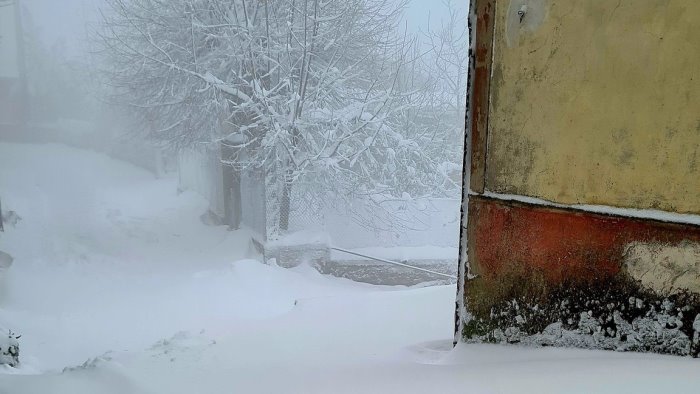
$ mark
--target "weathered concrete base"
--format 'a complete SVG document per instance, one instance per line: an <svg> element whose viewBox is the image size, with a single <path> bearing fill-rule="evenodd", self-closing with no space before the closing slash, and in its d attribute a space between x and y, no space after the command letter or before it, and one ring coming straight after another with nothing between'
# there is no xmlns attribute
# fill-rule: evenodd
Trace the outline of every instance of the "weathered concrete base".
<svg viewBox="0 0 700 394"><path fill-rule="evenodd" d="M422 284L438 285L455 284L454 280L447 279L441 276L384 263L365 260L334 260L318 267L321 273L360 282L378 285L397 285L412 286ZM456 276L457 264L456 260L412 260L405 262L414 266Z"/></svg>
<svg viewBox="0 0 700 394"><path fill-rule="evenodd" d="M265 247L265 257L268 262L274 261L279 266L285 268L292 268L305 263L317 268L330 262L330 250L328 246L324 244L300 244L298 245L274 245Z"/></svg>
<svg viewBox="0 0 700 394"><path fill-rule="evenodd" d="M469 342L515 343L548 346L568 346L625 351L652 352L697 357L700 353L700 296L698 289L700 230L698 226L668 223L568 210L473 196L469 203L468 254L471 279L464 284L465 304L469 314L461 317L463 324L462 337Z"/></svg>
<svg viewBox="0 0 700 394"><path fill-rule="evenodd" d="M310 265L323 274L365 283L380 285L400 285L411 286L421 284L450 284L455 282L441 276L384 263L370 260L331 260L330 248L325 244L277 245L273 243L265 247L265 258L268 263L273 263L284 268L291 268L304 264ZM457 268L457 260L412 260L405 263L442 273L455 275Z"/></svg>

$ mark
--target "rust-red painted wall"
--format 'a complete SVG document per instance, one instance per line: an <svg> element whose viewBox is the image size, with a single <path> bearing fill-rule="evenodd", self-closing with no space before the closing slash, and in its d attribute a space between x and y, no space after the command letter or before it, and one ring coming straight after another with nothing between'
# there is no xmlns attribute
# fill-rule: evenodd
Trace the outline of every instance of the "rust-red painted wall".
<svg viewBox="0 0 700 394"><path fill-rule="evenodd" d="M571 346L616 350L647 351L697 357L700 352L700 292L697 286L700 281L700 226L608 215L471 195L469 202L467 238L470 276L463 284L466 315L462 317L462 339L474 342L519 343L553 346Z"/></svg>
<svg viewBox="0 0 700 394"><path fill-rule="evenodd" d="M509 202L474 196L469 201L469 227L468 236L471 269L473 273L492 278L497 276L510 264L524 264L531 269L541 270L549 284L567 281L580 281L603 280L620 273L625 259L626 248L636 242L648 244L655 243L677 245L691 241L700 242L700 227L689 225L598 214L580 211L546 207L516 202Z"/></svg>

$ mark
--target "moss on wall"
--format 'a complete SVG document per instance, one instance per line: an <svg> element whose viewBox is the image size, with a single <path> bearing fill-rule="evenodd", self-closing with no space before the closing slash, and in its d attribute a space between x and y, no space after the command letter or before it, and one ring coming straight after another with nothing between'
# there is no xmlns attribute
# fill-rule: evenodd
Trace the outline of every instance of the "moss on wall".
<svg viewBox="0 0 700 394"><path fill-rule="evenodd" d="M467 283L465 301L470 312L463 326L463 339L468 342L513 343L543 346L567 346L624 351L638 351L698 357L700 353L700 298L697 294L684 292L664 297L623 276L602 282L590 282L562 283L555 286L545 285L536 272L525 276L519 270L493 280L479 278Z"/></svg>

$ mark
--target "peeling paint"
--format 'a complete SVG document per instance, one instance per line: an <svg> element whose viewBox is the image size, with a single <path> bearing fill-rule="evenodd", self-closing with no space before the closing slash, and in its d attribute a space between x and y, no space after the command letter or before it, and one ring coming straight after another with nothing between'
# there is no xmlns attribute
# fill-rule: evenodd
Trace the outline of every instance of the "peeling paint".
<svg viewBox="0 0 700 394"><path fill-rule="evenodd" d="M674 294L685 291L700 293L700 243L684 242L678 245L673 245L639 242L632 242L625 248L624 259L624 264L628 274L643 285L661 294Z"/></svg>
<svg viewBox="0 0 700 394"><path fill-rule="evenodd" d="M472 62L472 74L469 79L474 82L470 85L469 121L471 142L470 157L471 168L470 173L470 189L477 192L483 192L485 184L486 151L487 147L490 100L491 69L492 61L492 43L495 19L496 0L473 0L471 5L474 27Z"/></svg>

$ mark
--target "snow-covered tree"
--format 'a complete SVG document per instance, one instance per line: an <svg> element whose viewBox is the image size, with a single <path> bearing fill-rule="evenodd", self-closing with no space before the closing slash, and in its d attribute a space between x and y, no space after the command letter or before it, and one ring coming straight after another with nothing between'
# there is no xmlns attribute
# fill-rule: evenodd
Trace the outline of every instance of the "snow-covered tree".
<svg viewBox="0 0 700 394"><path fill-rule="evenodd" d="M104 25L100 32L103 53L108 61L108 76L121 102L126 103L147 127L150 137L171 146L180 147L220 141L228 136L244 153L229 160L231 165L263 167L276 185L280 228L286 229L292 185L302 185L294 193L313 192L317 197L329 193L343 198L390 194L435 194L445 182L435 161L427 152L433 133L413 129L416 113L427 101L418 99L428 84L408 86L400 81L417 62L411 43L398 29L403 3L391 0L107 0L111 8L104 13Z"/></svg>
<svg viewBox="0 0 700 394"><path fill-rule="evenodd" d="M422 113L431 116L428 121L432 128L442 130L435 134L436 146L443 147L433 156L440 164L440 169L444 174L461 179L463 147L462 142L466 143L464 136L466 109L467 72L469 61L469 39L466 4L461 8L451 0L442 0L448 16L438 25L430 25L422 36L429 53L421 58L421 64L419 68L429 76L430 95L426 98L432 108ZM448 179L445 187L456 192L461 188L454 179Z"/></svg>

